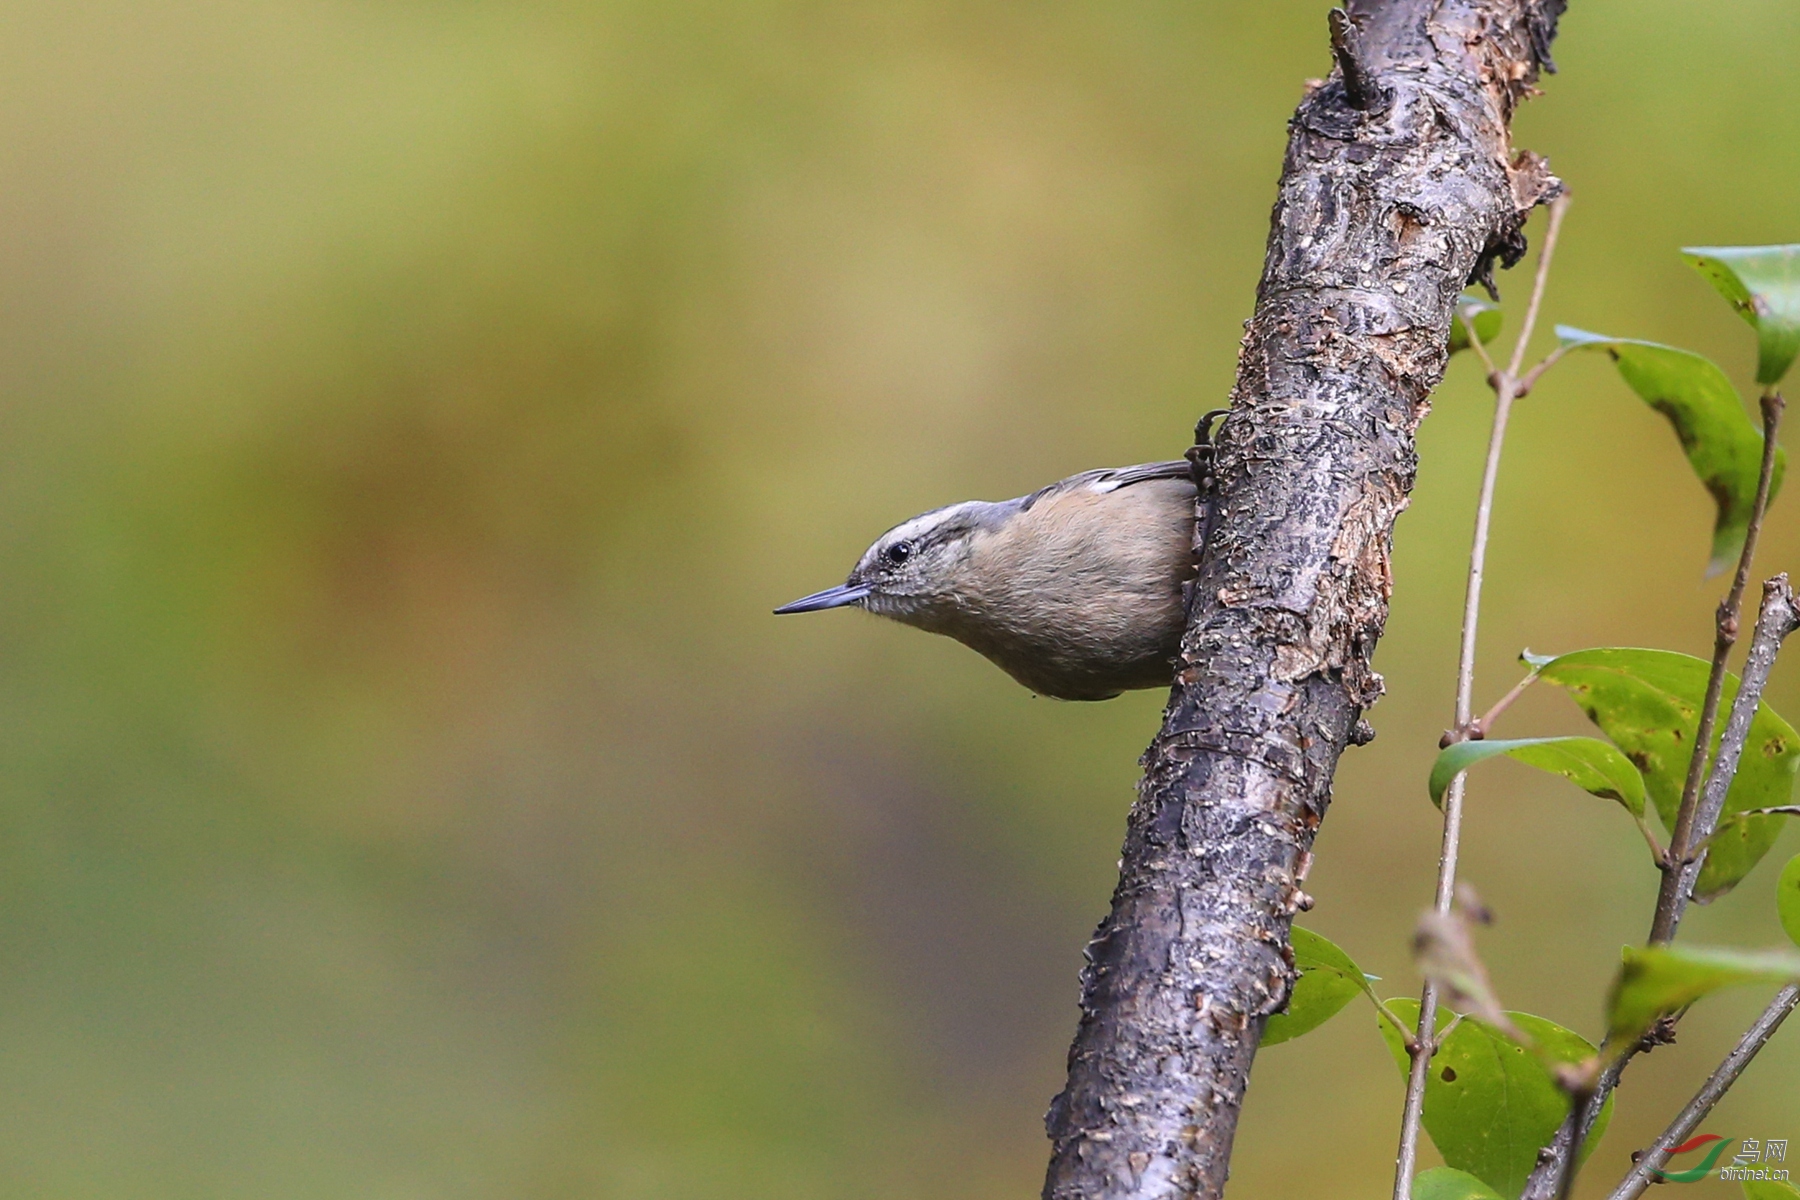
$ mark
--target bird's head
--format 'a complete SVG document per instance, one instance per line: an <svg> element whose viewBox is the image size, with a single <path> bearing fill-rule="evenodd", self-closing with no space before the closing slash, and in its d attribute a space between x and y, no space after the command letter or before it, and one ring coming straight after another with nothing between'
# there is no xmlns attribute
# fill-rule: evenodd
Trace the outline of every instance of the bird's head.
<svg viewBox="0 0 1800 1200"><path fill-rule="evenodd" d="M1007 517L1007 504L969 501L924 513L886 532L866 550L844 584L802 598L773 611L779 614L810 612L853 605L910 624L933 627L954 614L974 566L977 535L997 528Z"/></svg>

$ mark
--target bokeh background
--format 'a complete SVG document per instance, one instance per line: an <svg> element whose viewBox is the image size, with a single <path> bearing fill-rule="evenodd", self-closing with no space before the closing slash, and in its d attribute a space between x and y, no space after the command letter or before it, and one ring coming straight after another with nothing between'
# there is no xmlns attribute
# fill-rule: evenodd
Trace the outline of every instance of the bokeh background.
<svg viewBox="0 0 1800 1200"><path fill-rule="evenodd" d="M1034 699L964 648L855 614L772 619L770 607L838 580L873 534L952 498L1010 496L1078 469L1178 455L1196 414L1224 397L1256 281L1287 119L1306 79L1327 72L1324 2L804 0L388 0L6 4L0 83L0 1194L19 1197L729 1200L1035 1196L1047 1152L1040 1123L1073 1028L1080 947L1106 905L1138 755L1158 723L1157 693L1086 706ZM1676 256L1678 244L1800 240L1800 10L1786 0L1578 0L1555 49L1563 71L1519 118L1519 143L1547 154L1576 191L1548 316L1711 353L1748 389L1751 333ZM1704 653L1717 585L1701 581L1711 514L1668 429L1597 360L1572 360L1520 407L1501 485L1477 699L1510 685L1515 652L1636 643ZM1407 932L1429 895L1438 826L1423 779L1448 712L1464 557L1489 403L1472 362L1457 361L1423 430L1419 490L1399 527L1378 742L1347 755L1318 849L1310 922L1408 994ZM1655 880L1617 808L1505 763L1473 787L1464 871L1501 917L1483 943L1507 1002L1593 1033L1618 945L1642 938ZM1384 1194L1402 1086L1362 1006L1258 1060L1235 1161L1235 1194L1275 1198ZM1636 1069L1583 1192L1598 1196L1764 1000L1748 990L1709 1001ZM1800 1141L1800 1032L1778 1038L1707 1128ZM1694 939L1774 945L1773 873L1800 844L1793 829L1739 892L1689 920ZM1506 720L1512 734L1582 730L1577 710L1546 688ZM1762 565L1800 567L1800 500L1776 504ZM1800 715L1800 664L1774 680L1775 706Z"/></svg>

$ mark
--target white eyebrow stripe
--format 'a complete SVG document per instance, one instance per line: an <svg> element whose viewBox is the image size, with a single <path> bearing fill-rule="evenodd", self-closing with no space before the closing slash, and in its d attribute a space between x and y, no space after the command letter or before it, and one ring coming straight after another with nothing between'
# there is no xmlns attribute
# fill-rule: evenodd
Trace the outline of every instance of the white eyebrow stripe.
<svg viewBox="0 0 1800 1200"><path fill-rule="evenodd" d="M880 538L879 543L890 544L895 541L915 539L939 529L959 517L970 516L980 501L963 501L924 513L898 525Z"/></svg>

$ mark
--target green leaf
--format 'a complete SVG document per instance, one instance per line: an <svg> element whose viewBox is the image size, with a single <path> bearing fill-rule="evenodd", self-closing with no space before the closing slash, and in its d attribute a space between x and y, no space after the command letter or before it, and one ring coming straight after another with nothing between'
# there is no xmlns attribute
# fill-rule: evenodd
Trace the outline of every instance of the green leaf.
<svg viewBox="0 0 1800 1200"><path fill-rule="evenodd" d="M1569 1101L1543 1062L1578 1063L1592 1058L1598 1051L1580 1035L1532 1014L1511 1012L1506 1015L1538 1048L1535 1054L1484 1024L1463 1019L1444 1037L1451 1015L1440 1009L1437 1022L1442 1045L1429 1063L1422 1122L1447 1165L1475 1176L1506 1200L1516 1200L1536 1162L1538 1151L1552 1139L1570 1109ZM1399 1033L1382 1021L1381 1031L1404 1077L1411 1062ZM1584 1159L1598 1143L1610 1119L1613 1100L1610 1096L1582 1149ZM1418 1001L1397 998L1387 1003L1405 1023L1417 1025Z"/></svg>
<svg viewBox="0 0 1800 1200"><path fill-rule="evenodd" d="M1441 806L1442 796L1454 777L1482 760L1503 755L1554 774L1561 775L1594 796L1618 801L1635 817L1642 817L1645 809L1645 789L1642 775L1618 749L1603 740L1585 737L1556 737L1527 739L1467 741L1444 748L1436 758L1429 779L1429 791L1434 804Z"/></svg>
<svg viewBox="0 0 1800 1200"><path fill-rule="evenodd" d="M1567 347L1601 349L1613 358L1624 380L1640 397L1670 420L1690 463L1717 505L1709 575L1718 573L1734 561L1744 542L1760 471L1763 438L1724 372L1710 360L1691 352L1646 341L1612 338L1560 325L1555 332ZM1785 468L1785 452L1778 447L1769 500L1778 492Z"/></svg>
<svg viewBox="0 0 1800 1200"><path fill-rule="evenodd" d="M1301 1036L1327 1021L1361 992L1374 996L1366 975L1339 947L1317 933L1295 926L1291 931L1290 941L1298 974L1284 1011L1268 1017L1260 1044L1266 1047Z"/></svg>
<svg viewBox="0 0 1800 1200"><path fill-rule="evenodd" d="M1791 940L1800 946L1800 854L1787 863L1779 877L1777 887L1777 910L1783 928Z"/></svg>
<svg viewBox="0 0 1800 1200"><path fill-rule="evenodd" d="M1566 689L1578 705L1641 772L1650 798L1667 829L1674 826L1711 664L1695 657L1660 650L1601 647L1558 656L1540 670L1541 680ZM1738 772L1730 788L1694 894L1702 903L1727 892L1746 876L1779 836L1784 816L1769 814L1725 820L1747 810L1779 806L1789 799L1800 764L1800 734L1764 703L1754 717ZM1738 677L1726 673L1720 712L1727 713L1738 689ZM1713 751L1724 727L1719 721Z"/></svg>
<svg viewBox="0 0 1800 1200"><path fill-rule="evenodd" d="M1742 1180L1741 1185L1746 1200L1800 1200L1800 1190L1788 1182L1776 1180Z"/></svg>
<svg viewBox="0 0 1800 1200"><path fill-rule="evenodd" d="M1759 356L1756 381L1769 386L1780 381L1800 351L1800 244L1748 247L1687 247L1681 252L1758 332Z"/></svg>
<svg viewBox="0 0 1800 1200"><path fill-rule="evenodd" d="M1800 977L1800 954L1788 951L1752 951L1682 946L1625 947L1622 965L1608 999L1609 1034L1615 1054L1627 1051L1660 1016L1674 1012L1723 987L1760 982L1784 983Z"/></svg>
<svg viewBox="0 0 1800 1200"><path fill-rule="evenodd" d="M1501 1196L1476 1177L1465 1172L1447 1167L1436 1167L1420 1173L1413 1181L1411 1192L1412 1200L1505 1200Z"/></svg>
<svg viewBox="0 0 1800 1200"><path fill-rule="evenodd" d="M1452 322L1449 340L1449 353L1454 354L1472 347L1464 321L1465 316L1474 326L1476 335L1484 345L1491 345L1499 333L1503 322L1503 313L1499 307L1475 296L1464 295L1459 298Z"/></svg>

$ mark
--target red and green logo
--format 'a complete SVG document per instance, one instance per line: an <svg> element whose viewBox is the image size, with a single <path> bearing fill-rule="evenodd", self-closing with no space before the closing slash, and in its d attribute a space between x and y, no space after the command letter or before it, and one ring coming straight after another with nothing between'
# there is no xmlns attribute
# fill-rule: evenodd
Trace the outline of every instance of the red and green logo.
<svg viewBox="0 0 1800 1200"><path fill-rule="evenodd" d="M1669 1157L1689 1153L1711 1144L1704 1157L1697 1166L1687 1170L1672 1172L1654 1168L1652 1173L1664 1181L1685 1183L1698 1181L1711 1173L1721 1155L1734 1139L1708 1134L1702 1134L1670 1148L1668 1152Z"/></svg>

